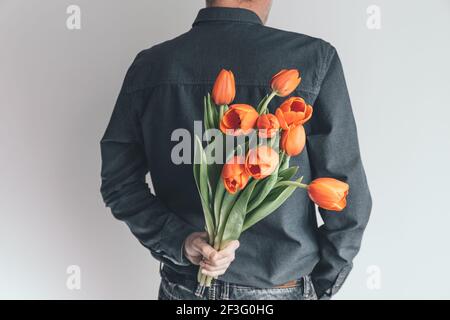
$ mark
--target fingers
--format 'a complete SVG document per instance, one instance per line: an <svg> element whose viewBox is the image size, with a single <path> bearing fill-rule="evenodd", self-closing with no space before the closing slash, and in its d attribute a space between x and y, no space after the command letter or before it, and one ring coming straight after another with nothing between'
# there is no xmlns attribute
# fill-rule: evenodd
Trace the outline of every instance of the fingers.
<svg viewBox="0 0 450 320"><path fill-rule="evenodd" d="M204 261L201 261L200 264L200 266L204 269L208 271L219 271L223 269L227 269L231 263L231 261L221 264L217 265L213 265L208 263Z"/></svg>
<svg viewBox="0 0 450 320"><path fill-rule="evenodd" d="M234 240L230 242L229 242L225 248L220 251L221 254L225 254L225 255L233 253L239 248L240 244L238 240Z"/></svg>
<svg viewBox="0 0 450 320"><path fill-rule="evenodd" d="M207 241L208 239L208 234L205 230L205 232L198 232L198 236L204 240Z"/></svg>
<svg viewBox="0 0 450 320"><path fill-rule="evenodd" d="M219 252L211 258L203 261L204 263L214 267L219 267L226 264L230 264L235 258L235 253L233 252L225 254L221 253L223 252Z"/></svg>
<svg viewBox="0 0 450 320"><path fill-rule="evenodd" d="M214 258L216 258L215 261L217 264L224 263L227 261L233 261L235 257L235 252L239 246L239 241L235 240L229 243L225 248L218 252L218 255Z"/></svg>
<svg viewBox="0 0 450 320"><path fill-rule="evenodd" d="M232 241L222 250L211 256L210 255L210 259L204 260L199 263L202 268L202 273L209 276L216 277L224 274L226 270L227 270L231 263L235 258L235 251L239 246L239 241Z"/></svg>
<svg viewBox="0 0 450 320"><path fill-rule="evenodd" d="M235 258L235 252L236 250L239 246L239 241L235 240L235 241L230 242L227 246L216 254L211 257L206 262L211 265L214 266L219 266L224 264L231 263Z"/></svg>
<svg viewBox="0 0 450 320"><path fill-rule="evenodd" d="M215 250L208 242L208 234L205 232L198 232L190 235L186 241L184 250L187 257L193 264L200 265L202 269L202 273L209 276L217 278L218 276L223 275L235 258L235 252L239 245L239 241L235 240L228 243L225 248L219 251Z"/></svg>
<svg viewBox="0 0 450 320"><path fill-rule="evenodd" d="M200 237L197 237L193 242L193 249L195 250L199 253L206 259L212 259L217 253L217 252L213 247L208 244L204 238Z"/></svg>
<svg viewBox="0 0 450 320"><path fill-rule="evenodd" d="M195 265L200 265L201 262L203 258L201 257L203 256L189 256L188 258L191 262L192 263Z"/></svg>
<svg viewBox="0 0 450 320"><path fill-rule="evenodd" d="M208 234L205 232L196 232L191 234L187 237L185 241L183 251L184 249L184 254L189 261L196 265L198 265L205 255L209 257L212 253L212 251L216 251L212 247L207 244Z"/></svg>

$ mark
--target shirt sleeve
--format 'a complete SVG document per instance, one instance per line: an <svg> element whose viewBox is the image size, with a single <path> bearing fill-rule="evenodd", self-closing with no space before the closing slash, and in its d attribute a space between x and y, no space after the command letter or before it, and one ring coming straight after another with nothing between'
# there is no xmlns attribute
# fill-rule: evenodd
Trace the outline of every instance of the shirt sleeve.
<svg viewBox="0 0 450 320"><path fill-rule="evenodd" d="M321 258L311 275L314 286L319 299L327 299L336 293L342 285L352 268L352 262L360 248L362 237L369 218L372 202L360 155L356 126L348 93L341 63L335 49L331 47L328 57L320 91L314 105L314 114L310 123L310 130L307 141L307 148L312 168L313 178L326 177L335 178L346 182L350 186L346 209L340 212L329 211L318 208L324 223L318 230L318 235Z"/></svg>
<svg viewBox="0 0 450 320"><path fill-rule="evenodd" d="M152 194L145 180L145 176L149 171L139 128L140 124L133 112L133 93L125 90L133 72L133 65L129 70L115 106L107 128L100 142L102 162L101 175L101 193L106 206L110 208L114 217L126 223L134 235L144 246L150 250L152 255L162 262L169 264L186 265L191 263L184 258L183 251L184 241L189 234L196 231L192 226L181 219L167 208L156 196Z"/></svg>

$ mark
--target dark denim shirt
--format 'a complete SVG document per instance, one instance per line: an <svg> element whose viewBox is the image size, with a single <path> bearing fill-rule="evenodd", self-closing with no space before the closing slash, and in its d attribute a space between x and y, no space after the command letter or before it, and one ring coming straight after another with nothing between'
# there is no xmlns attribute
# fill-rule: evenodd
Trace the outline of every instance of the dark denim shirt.
<svg viewBox="0 0 450 320"><path fill-rule="evenodd" d="M363 233L369 218L371 200L360 156L355 123L341 64L335 49L325 41L297 33L283 31L264 26L256 14L244 9L220 8L207 8L200 11L191 30L171 40L154 46L139 53L129 69L106 131L101 141L102 165L102 178L101 193L106 204L116 218L125 222L140 242L151 251L152 255L180 274L195 277L198 267L191 264L183 257L182 247L185 239L191 232L204 230L204 219L190 164L175 165L171 160L171 149L180 141L171 141L171 133L178 128L186 128L193 134L194 120L202 120L204 95L209 92L220 69L224 68L234 71L237 89L235 102L255 104L269 92L269 81L278 70L295 68L301 71L302 83L293 95L301 96L314 107L313 118L306 124L307 146L301 156L293 157L290 164L299 166L305 182L318 177L332 177L346 181L350 186L347 208L341 213L319 210L325 224L318 228L315 213L315 207L304 190L298 190L275 212L245 232L241 237L235 260L220 279L233 283L259 287L271 287L311 274L318 295L323 298L333 295L344 281L352 266L352 261L359 250ZM275 97L269 108L272 113L284 99ZM154 191L152 195L144 177L150 171Z"/></svg>

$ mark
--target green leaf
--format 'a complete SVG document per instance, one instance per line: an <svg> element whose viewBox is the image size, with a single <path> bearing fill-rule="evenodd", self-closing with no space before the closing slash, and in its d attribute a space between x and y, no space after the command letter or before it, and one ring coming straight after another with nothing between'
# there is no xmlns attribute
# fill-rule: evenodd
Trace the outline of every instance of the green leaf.
<svg viewBox="0 0 450 320"><path fill-rule="evenodd" d="M288 168L289 168L290 156L289 156L285 153L283 151L283 154L280 166L280 170L284 170Z"/></svg>
<svg viewBox="0 0 450 320"><path fill-rule="evenodd" d="M203 124L204 126L206 139L210 140L211 138L208 133L208 129L209 131L211 129L211 125L209 117L208 108L208 104L207 99L208 98L204 97L204 117Z"/></svg>
<svg viewBox="0 0 450 320"><path fill-rule="evenodd" d="M275 187L284 186L293 186L300 187L306 189L308 188L308 186L307 184L303 184L302 181L304 177L303 176L301 177L295 181L289 181L291 180L283 181L278 181Z"/></svg>
<svg viewBox="0 0 450 320"><path fill-rule="evenodd" d="M218 128L218 116L219 118L218 108L213 101L211 96L208 92L207 101L208 118L209 120L210 128Z"/></svg>
<svg viewBox="0 0 450 320"><path fill-rule="evenodd" d="M281 177L281 181L289 180L295 176L298 171L299 167L297 166L293 166L295 167L290 167L286 169L282 170L279 171L278 176L280 179Z"/></svg>
<svg viewBox="0 0 450 320"><path fill-rule="evenodd" d="M241 191L239 191L234 194L228 193L230 192L225 191L224 193L224 197L223 197L220 209L219 219L219 223L218 224L219 228L216 234L215 244L218 243L220 244L226 224L232 208L236 202L240 195Z"/></svg>
<svg viewBox="0 0 450 320"><path fill-rule="evenodd" d="M229 241L238 239L242 231L243 226L245 218L247 211L247 206L251 195L258 180L254 180L247 185L247 186L241 193L238 199L234 205L226 221L226 225L223 233L220 245L222 249Z"/></svg>
<svg viewBox="0 0 450 320"><path fill-rule="evenodd" d="M276 170L273 174L263 179L258 181L256 186L252 194L252 196L249 202L247 213L251 211L257 207L263 202L266 197L270 192L276 183L278 179L278 175Z"/></svg>
<svg viewBox="0 0 450 320"><path fill-rule="evenodd" d="M211 96L210 100L213 111L213 115L217 125L216 127L219 128L219 123L220 111L220 107L217 105L216 105ZM228 106L226 105L224 105L224 111L225 113L228 109Z"/></svg>
<svg viewBox="0 0 450 320"><path fill-rule="evenodd" d="M217 149L222 147L221 144L221 139L215 139L205 147L204 152L206 159L205 161L207 166L207 171L209 182L211 194L211 199L213 199L212 196L215 192L215 189L217 185L217 182L220 176L222 165L215 162L215 159L212 153L214 149L217 153Z"/></svg>
<svg viewBox="0 0 450 320"><path fill-rule="evenodd" d="M219 177L215 191L214 202L214 213L216 226L216 230L218 230L220 224L221 216L221 210L222 202L224 198L226 191L222 179Z"/></svg>
<svg viewBox="0 0 450 320"><path fill-rule="evenodd" d="M269 194L260 206L255 209L247 214L243 227L242 232L243 232L275 211L277 209L293 194L297 187L295 186L280 186L274 188Z"/></svg>
<svg viewBox="0 0 450 320"><path fill-rule="evenodd" d="M209 185L207 169L206 158L200 138L195 135L194 157L193 172L195 181L198 189L201 202L205 218L206 228L211 239L215 231L214 226L214 219L213 214L211 208L210 193L211 189Z"/></svg>

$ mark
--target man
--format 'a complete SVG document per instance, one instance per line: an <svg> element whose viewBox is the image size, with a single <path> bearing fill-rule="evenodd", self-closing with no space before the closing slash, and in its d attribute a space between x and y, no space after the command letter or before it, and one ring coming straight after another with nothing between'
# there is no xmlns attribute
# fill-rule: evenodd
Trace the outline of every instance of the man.
<svg viewBox="0 0 450 320"><path fill-rule="evenodd" d="M352 267L352 261L359 250L363 232L367 224L371 207L371 200L360 156L354 119L340 61L335 49L327 42L300 34L265 27L271 5L271 0L209 0L205 9L200 10L191 30L180 36L139 53L128 72L107 129L101 141L102 159L102 196L115 217L125 222L137 238L163 264L159 299L326 299L335 294L343 283ZM347 208L339 213L319 209L325 225L318 228L313 204L304 191L298 191L276 212L251 228L222 251L217 251L207 244L203 216L190 165L176 165L171 160L171 149L177 142L171 141L171 133L178 128L186 128L192 133L194 121L202 119L203 96L210 91L216 76L222 68L233 70L237 79L236 101L244 103L258 101L265 95L272 75L282 69L299 69L302 75L302 83L293 94L302 97L314 107L314 117L305 125L308 146L301 155L292 159L291 164L300 166L306 181L319 177L333 177L347 182L350 186ZM202 297L195 294L199 263L207 275L217 277L212 286ZM151 194L145 180L145 174L150 171L155 195ZM283 101L277 97L270 106L271 113Z"/></svg>

